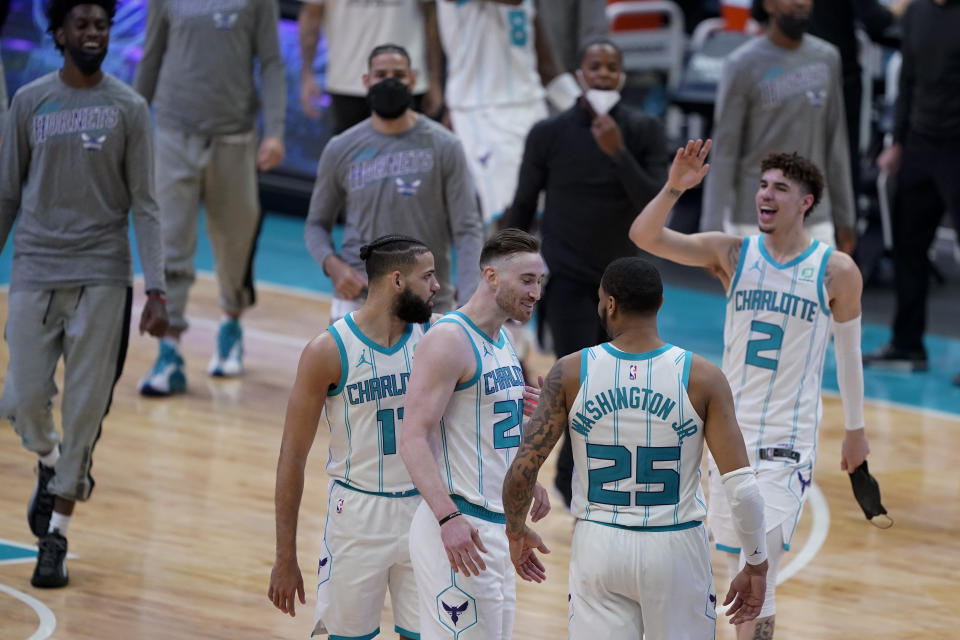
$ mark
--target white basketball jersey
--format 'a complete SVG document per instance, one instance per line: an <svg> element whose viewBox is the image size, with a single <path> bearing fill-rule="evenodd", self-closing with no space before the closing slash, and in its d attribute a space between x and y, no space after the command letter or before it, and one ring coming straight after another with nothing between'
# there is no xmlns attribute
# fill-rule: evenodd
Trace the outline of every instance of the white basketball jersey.
<svg viewBox="0 0 960 640"><path fill-rule="evenodd" d="M448 60L445 100L450 109L463 109L529 102L543 99L544 92L537 69L534 26L535 8L533 0L523 0L522 4L513 6L492 2L437 2L436 10L441 41Z"/></svg>
<svg viewBox="0 0 960 640"><path fill-rule="evenodd" d="M330 477L361 491L382 494L401 494L416 491L398 451L397 442L403 419L405 394L409 383L414 347L424 333L426 325L410 324L401 339L390 348L383 347L364 335L354 321L352 312L327 329L336 341L340 354L341 376L337 387L329 391L325 406L325 414L330 431L327 470Z"/></svg>
<svg viewBox="0 0 960 640"><path fill-rule="evenodd" d="M653 351L637 354L623 352L608 343L581 350L580 389L568 415L574 462L572 512L577 518L620 527L653 530L682 529L698 525L707 516L700 483L700 466L704 444L703 421L691 405L686 391L692 353L668 344Z"/></svg>
<svg viewBox="0 0 960 640"><path fill-rule="evenodd" d="M524 377L520 363L505 331L501 328L497 341L492 341L464 314L454 310L435 323L454 323L461 327L471 343L476 360L476 373L470 380L457 386L441 420L437 456L438 466L449 493L495 514L503 514L502 487L506 471L520 443L523 406Z"/></svg>
<svg viewBox="0 0 960 640"><path fill-rule="evenodd" d="M737 415L751 463L754 467L791 465L805 463L815 458L817 433L822 411L821 400L822 373L830 329L830 312L823 278L832 248L815 240L802 254L785 264L775 262L764 247L763 235L744 238L736 273L729 289L724 331L723 370L733 391Z"/></svg>

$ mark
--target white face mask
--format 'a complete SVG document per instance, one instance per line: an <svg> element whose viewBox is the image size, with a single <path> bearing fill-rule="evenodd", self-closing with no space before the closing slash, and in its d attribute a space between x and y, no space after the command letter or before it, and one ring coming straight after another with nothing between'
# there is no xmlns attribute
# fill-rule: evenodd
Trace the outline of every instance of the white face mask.
<svg viewBox="0 0 960 640"><path fill-rule="evenodd" d="M585 97L597 115L605 115L620 101L621 97L620 92L616 90L610 90L588 89L585 94Z"/></svg>
<svg viewBox="0 0 960 640"><path fill-rule="evenodd" d="M625 82L625 75L621 73L616 90L604 90L587 88L586 81L581 70L577 69L576 72L578 82L584 91L583 95L597 115L606 115L621 99L620 91L623 87Z"/></svg>

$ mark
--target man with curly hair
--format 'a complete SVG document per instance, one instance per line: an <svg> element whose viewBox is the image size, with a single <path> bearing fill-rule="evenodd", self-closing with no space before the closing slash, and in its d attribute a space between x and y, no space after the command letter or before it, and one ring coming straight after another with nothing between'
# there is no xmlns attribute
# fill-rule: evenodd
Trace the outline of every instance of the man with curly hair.
<svg viewBox="0 0 960 640"><path fill-rule="evenodd" d="M717 232L682 234L664 227L669 213L683 192L699 184L710 167L704 164L712 142L692 141L677 151L665 186L633 222L629 236L640 248L677 263L706 268L721 281L727 294L722 368L734 394L736 417L741 426L751 468L755 469L764 501L769 565L765 602L757 619L738 626L738 638L773 637L775 607L774 589L783 551L788 549L813 478L822 408L821 387L824 361L831 330L834 336L838 380L843 404L846 431L841 450L840 469L852 473L865 461L869 451L864 422L860 328L862 277L852 258L809 236L803 222L823 197L824 177L813 163L797 154L771 153L763 157L754 204L760 233L744 238ZM740 547L722 485L727 479L710 459L708 521L719 550L730 552L730 576L755 550Z"/></svg>
<svg viewBox="0 0 960 640"><path fill-rule="evenodd" d="M11 352L0 414L10 420L26 448L39 456L37 483L28 508L28 522L38 541L38 561L30 584L40 588L62 587L68 583L66 535L76 501L87 501L93 489L92 456L125 359L130 329L132 266L127 213L131 211L148 296L140 319L139 330L159 337L167 328L160 226L153 188L153 162L149 114L146 102L126 84L101 70L116 8L116 0L52 0L47 4L48 29L64 58L63 67L20 88L13 100L0 154L0 248L5 243L18 214L5 334ZM53 422L54 373L61 355L65 361L61 438Z"/></svg>

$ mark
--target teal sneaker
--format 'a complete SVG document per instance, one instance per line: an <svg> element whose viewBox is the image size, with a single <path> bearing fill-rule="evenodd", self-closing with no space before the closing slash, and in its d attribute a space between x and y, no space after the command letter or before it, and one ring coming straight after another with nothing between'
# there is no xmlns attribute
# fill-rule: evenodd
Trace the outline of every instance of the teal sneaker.
<svg viewBox="0 0 960 640"><path fill-rule="evenodd" d="M163 397L178 393L186 392L186 379L184 371L184 361L174 345L161 340L157 360L149 373L140 381L138 389L141 395L153 397Z"/></svg>
<svg viewBox="0 0 960 640"><path fill-rule="evenodd" d="M238 320L234 318L221 323L218 332L216 349L208 365L208 372L211 376L220 377L231 377L240 375L243 371L242 359L243 355L242 328Z"/></svg>

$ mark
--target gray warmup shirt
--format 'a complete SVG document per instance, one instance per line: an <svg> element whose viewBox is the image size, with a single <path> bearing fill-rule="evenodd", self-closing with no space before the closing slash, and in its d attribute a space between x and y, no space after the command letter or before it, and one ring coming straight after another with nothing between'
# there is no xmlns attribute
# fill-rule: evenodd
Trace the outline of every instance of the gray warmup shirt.
<svg viewBox="0 0 960 640"><path fill-rule="evenodd" d="M713 143L703 199L702 230L721 230L727 208L732 207L731 221L740 224L755 224L757 220L755 198L760 178L760 161L769 152L795 152L813 162L825 176L825 186L822 201L808 217L807 225L832 220L836 227L853 227L855 220L854 200L841 80L841 65L837 47L806 33L799 48L794 50L780 48L761 35L738 47L725 61L715 108Z"/></svg>
<svg viewBox="0 0 960 640"><path fill-rule="evenodd" d="M253 129L259 104L254 82L254 57L259 60L264 112L264 132L266 136L283 138L286 100L284 63L280 53L278 34L278 9L276 0L150 0L143 53L134 82L135 89L154 105L158 126L188 133L213 136L245 132Z"/></svg>
<svg viewBox="0 0 960 640"><path fill-rule="evenodd" d="M142 97L108 73L96 87L81 89L64 85L57 70L20 88L13 99L0 153L0 247L4 246L17 215L10 290L49 289L56 287L97 284L131 285L132 264L128 233L128 212L132 212L134 230L147 289L164 289L163 263L158 209L154 197L153 151L148 107Z"/></svg>
<svg viewBox="0 0 960 640"><path fill-rule="evenodd" d="M457 252L456 296L460 305L470 298L479 280L479 257L482 244L482 225L474 186L459 138L438 124L421 115L411 130L395 135L387 135L375 131L369 118L330 140L319 159L317 180L311 198L305 232L307 247L319 265L335 251L331 231L339 211L346 209L345 233L339 257L365 276L364 262L359 258L359 248L380 236L393 233L409 235L424 242L434 254L438 279L442 287L437 296L437 309L449 310L454 307L450 280L451 264L450 253L451 241Z"/></svg>

